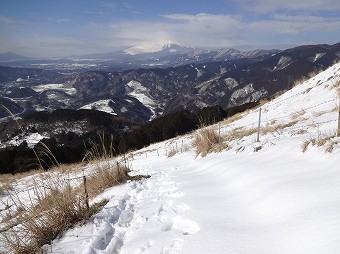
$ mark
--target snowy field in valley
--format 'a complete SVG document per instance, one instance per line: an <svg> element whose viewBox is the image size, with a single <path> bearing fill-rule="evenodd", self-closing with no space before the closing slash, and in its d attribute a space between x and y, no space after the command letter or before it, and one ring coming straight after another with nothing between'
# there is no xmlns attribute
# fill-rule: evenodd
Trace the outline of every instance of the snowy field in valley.
<svg viewBox="0 0 340 254"><path fill-rule="evenodd" d="M197 156L192 143L197 132L152 145L141 150L128 154L128 161L133 175L150 175L150 178L128 183L108 189L91 202L106 198L110 200L102 210L91 218L83 225L75 226L53 241L52 245L45 246L49 253L78 253L87 254L122 253L126 254L137 253L173 254L212 253L263 254L340 253L340 138L335 136L338 124L340 62L330 68L273 100L261 106L261 132L257 142L257 129L259 114L259 108L248 111L237 117L232 122L227 120L210 127L221 135L221 142L228 145L221 146L221 151L209 154L205 157ZM17 184L22 188L32 180L28 177ZM5 195L1 202L6 203Z"/></svg>
<svg viewBox="0 0 340 254"><path fill-rule="evenodd" d="M72 87L71 87L67 84L41 84L43 85L33 86L32 89L37 92L42 92L50 90L57 90L62 91L70 95L74 95L76 93L76 89Z"/></svg>
<svg viewBox="0 0 340 254"><path fill-rule="evenodd" d="M117 115L111 107L110 108L110 103L116 103L110 99L106 100L100 100L83 106L79 109L92 109L105 112L113 115Z"/></svg>

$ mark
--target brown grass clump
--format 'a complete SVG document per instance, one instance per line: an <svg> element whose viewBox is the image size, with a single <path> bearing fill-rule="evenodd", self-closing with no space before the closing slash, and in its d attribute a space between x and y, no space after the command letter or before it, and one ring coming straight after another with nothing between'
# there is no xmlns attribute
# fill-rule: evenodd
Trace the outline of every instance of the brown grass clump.
<svg viewBox="0 0 340 254"><path fill-rule="evenodd" d="M311 88L307 88L304 92L301 93L305 94L308 93L312 90L312 86Z"/></svg>
<svg viewBox="0 0 340 254"><path fill-rule="evenodd" d="M332 152L334 148L334 146L338 144L338 141L331 140L326 148L326 150L325 151L329 153L333 153Z"/></svg>
<svg viewBox="0 0 340 254"><path fill-rule="evenodd" d="M116 153L113 147L113 137L112 135L110 140L105 140L105 136L103 132L103 136L99 135L99 143L94 142L96 141L91 140L90 143L90 148L86 148L86 152L84 156L83 161L93 162L98 161L106 160L114 158Z"/></svg>
<svg viewBox="0 0 340 254"><path fill-rule="evenodd" d="M235 140L240 140L244 137L249 136L257 132L257 128L254 128L246 129L242 127L235 129L232 131L231 131L225 136L226 140L230 141Z"/></svg>
<svg viewBox="0 0 340 254"><path fill-rule="evenodd" d="M325 152L331 153L333 151L334 147L334 146L338 144L338 141L334 140L331 139L335 137L333 136L328 136L326 137L325 137L317 139L316 138L312 138L303 142L302 147L302 151L305 152L306 152L310 144L314 146L320 147L325 145L328 143L327 148L326 146Z"/></svg>
<svg viewBox="0 0 340 254"><path fill-rule="evenodd" d="M169 158L174 156L177 152L177 151L173 146L169 151L168 149L166 156Z"/></svg>
<svg viewBox="0 0 340 254"><path fill-rule="evenodd" d="M112 167L109 162L100 165L96 168L94 173L87 177L87 185L88 191L90 198L95 196L102 192L106 189L120 184L125 182L131 178L128 174L129 168L124 165L117 163L116 166Z"/></svg>
<svg viewBox="0 0 340 254"><path fill-rule="evenodd" d="M193 146L196 147L196 154L197 156L201 154L202 157L206 156L206 155L214 150L219 143L220 139L218 135L214 129L210 128L200 129L199 131L196 135L194 140L193 141Z"/></svg>
<svg viewBox="0 0 340 254"><path fill-rule="evenodd" d="M72 187L69 182L64 182L59 179L52 184L49 184L49 188L36 186L34 189L36 200L32 202L31 206L23 205L19 200L20 206L23 210L17 217L14 225L8 226L8 230L2 233L2 237L8 248L12 253L39 253L41 252L40 248L45 244L49 244L56 236L76 223L89 217L89 213L84 198L77 189Z"/></svg>
<svg viewBox="0 0 340 254"><path fill-rule="evenodd" d="M310 72L310 73L307 74L307 78L310 79L314 77L323 71L323 69L321 68L317 69L315 69L315 70Z"/></svg>
<svg viewBox="0 0 340 254"><path fill-rule="evenodd" d="M300 109L302 110L296 112L292 114L291 118L293 119L291 120L303 120L302 117L306 112L304 109Z"/></svg>
<svg viewBox="0 0 340 254"><path fill-rule="evenodd" d="M309 79L309 78L305 76L301 76L300 78L296 79L293 83L293 87L295 87L302 84L303 83Z"/></svg>
<svg viewBox="0 0 340 254"><path fill-rule="evenodd" d="M33 181L33 190L29 191L31 199L30 204L23 203L17 195L12 197L13 205L6 210L7 215L2 222L6 224L1 233L1 240L5 243L8 250L12 253L42 253L41 246L48 244L61 233L74 225L78 222L85 220L98 211L106 202L89 206L88 197L93 197L110 187L124 182L130 178L128 174L129 169L125 166L119 164L113 165L107 161L102 160L102 162L98 163L94 173L86 178L86 186L83 185L83 179L75 179L76 183L72 185L70 179L64 179L59 176L55 177L55 174L42 174ZM67 172L73 169L79 170L80 166L74 165L65 166L60 165L53 168L53 171L60 171ZM110 154L106 153L102 158L108 159ZM28 175L33 174L33 172L23 174ZM95 160L99 157L91 157ZM96 156L101 155L97 152Z"/></svg>
<svg viewBox="0 0 340 254"><path fill-rule="evenodd" d="M4 194L7 191L12 189L12 185L16 180L21 179L25 177L36 175L41 173L44 172L42 169L37 169L39 170L33 170L25 172L22 172L14 174L0 174L0 195Z"/></svg>
<svg viewBox="0 0 340 254"><path fill-rule="evenodd" d="M220 123L223 125L227 125L233 122L242 118L245 114L245 112L241 112L239 113L238 113L232 116L227 118Z"/></svg>
<svg viewBox="0 0 340 254"><path fill-rule="evenodd" d="M272 124L266 125L268 126L261 127L261 133L264 134L272 133L276 132L280 134L280 131L284 129L292 126L299 122L300 119L296 119L299 117L297 116L296 115L295 120L285 123L281 123L276 121Z"/></svg>
<svg viewBox="0 0 340 254"><path fill-rule="evenodd" d="M88 197L94 197L109 187L122 183L129 179L127 167L117 163L114 168L109 164L103 164L95 170L95 173L86 178L86 192L81 178L81 184L72 186L71 181L60 177L40 179L36 181L33 190L34 194L30 204L24 204L17 198L13 198L15 206L13 209L12 216L8 220L6 229L2 234L2 239L6 244L8 249L13 253L40 253L42 245L49 244L61 233L79 222L87 219L93 214L99 211L99 209L107 203L107 201L88 206Z"/></svg>

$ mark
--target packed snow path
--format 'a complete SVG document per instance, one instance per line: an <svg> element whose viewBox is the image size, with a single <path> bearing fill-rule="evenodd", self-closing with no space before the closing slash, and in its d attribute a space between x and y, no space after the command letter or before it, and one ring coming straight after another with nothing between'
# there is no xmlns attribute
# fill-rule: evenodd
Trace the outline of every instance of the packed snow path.
<svg viewBox="0 0 340 254"><path fill-rule="evenodd" d="M192 159L195 154L187 153L168 159L163 156L146 158L142 156L133 161L134 171L139 174L149 174L153 177L137 182L131 182L124 186L107 191L104 196L110 198L110 202L89 224L71 231L53 244L51 253L226 253L336 253L340 248L338 237L340 233L340 173L337 167L339 163L339 151L336 158L317 152L305 155L298 151L301 148L291 149L286 146L272 147L260 153L250 151L234 155L213 154L206 158Z"/></svg>

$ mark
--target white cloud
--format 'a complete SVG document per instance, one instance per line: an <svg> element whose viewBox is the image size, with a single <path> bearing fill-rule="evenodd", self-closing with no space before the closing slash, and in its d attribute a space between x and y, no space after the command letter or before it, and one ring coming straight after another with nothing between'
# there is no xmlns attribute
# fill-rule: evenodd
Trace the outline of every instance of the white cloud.
<svg viewBox="0 0 340 254"><path fill-rule="evenodd" d="M135 45L139 43L150 41L154 42L163 40L178 41L190 45L203 47L204 46L211 45L214 47L219 47L231 44L235 42L240 42L240 37L234 28L242 29L244 24L239 16L227 15L222 15L200 14L196 15L180 14L174 14L170 15L162 15L163 21L151 22L130 21L110 24L112 40L130 45Z"/></svg>
<svg viewBox="0 0 340 254"><path fill-rule="evenodd" d="M0 24L5 25L21 25L31 23L29 22L24 20L14 19L1 15L0 16Z"/></svg>
<svg viewBox="0 0 340 254"><path fill-rule="evenodd" d="M337 43L340 24L340 18L305 14L299 15L276 13L269 15L264 15L266 18L252 20L240 15L234 15L222 14L218 15L203 13L195 15L179 13L159 15L154 21L129 20L106 23L90 22L84 27L75 32L73 36L50 36L27 33L23 34L18 33L7 34L13 38L0 42L2 49L20 52L30 47L30 55L64 56L69 55L113 51L131 46L152 44L156 44L161 41L174 41L189 46L205 48L222 48L233 47L245 49L250 46L260 48L266 45L280 45L280 47L302 44L306 44L312 41L316 43ZM9 22L5 17L0 16L0 22L4 26ZM62 19L58 22L70 22Z"/></svg>
<svg viewBox="0 0 340 254"><path fill-rule="evenodd" d="M109 32L112 44L129 45L133 45L144 44L148 42L153 43L157 41L166 40L177 41L191 46L200 47L209 47L213 48L222 47L239 47L243 45L250 45L254 43L260 44L262 40L269 39L275 41L275 37L287 35L287 39L298 41L301 34L316 33L326 31L338 32L340 25L340 19L336 18L329 18L317 16L300 16L277 14L272 15L267 19L248 21L237 15L216 15L203 13L198 15L180 14L175 14L161 15L164 19L157 22L149 22L129 21L117 23L113 23L109 25ZM277 44L283 44L282 40L278 39ZM268 42L262 41L263 45Z"/></svg>
<svg viewBox="0 0 340 254"><path fill-rule="evenodd" d="M292 16L278 15L274 15L273 19L269 19L256 21L249 23L249 30L254 31L276 34L305 34L310 32L319 33L326 31L332 31L336 32L340 26L340 19L332 19L334 18L327 19L323 17L311 16Z"/></svg>
<svg viewBox="0 0 340 254"><path fill-rule="evenodd" d="M103 2L99 4L99 6L109 9L113 10L117 10L118 8L118 4L113 2Z"/></svg>
<svg viewBox="0 0 340 254"><path fill-rule="evenodd" d="M70 23L70 19L64 18L48 18L48 20L52 22L66 24L66 23Z"/></svg>
<svg viewBox="0 0 340 254"><path fill-rule="evenodd" d="M244 9L250 11L254 11L259 13L263 13L274 12L282 10L293 11L313 12L320 11L328 11L335 12L340 11L340 1L336 0L244 0L242 1L234 0L235 3L240 6Z"/></svg>
<svg viewBox="0 0 340 254"><path fill-rule="evenodd" d="M15 21L9 18L2 15L0 15L0 25L1 23L4 24L14 24L15 22Z"/></svg>

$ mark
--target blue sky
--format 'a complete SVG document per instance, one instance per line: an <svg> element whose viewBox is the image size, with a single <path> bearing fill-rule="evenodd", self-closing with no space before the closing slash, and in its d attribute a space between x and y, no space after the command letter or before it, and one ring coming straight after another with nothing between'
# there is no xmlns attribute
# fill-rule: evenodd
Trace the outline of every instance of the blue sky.
<svg viewBox="0 0 340 254"><path fill-rule="evenodd" d="M198 0L194 1L182 0L91 0L0 0L0 53L11 51L27 56L40 57L51 57L105 52L110 52L136 45L147 45L163 42L170 41L189 46L204 48L236 48L244 50L260 48L278 48L282 49L304 44L317 44L321 43L332 44L340 42L340 0L234 0Z"/></svg>

